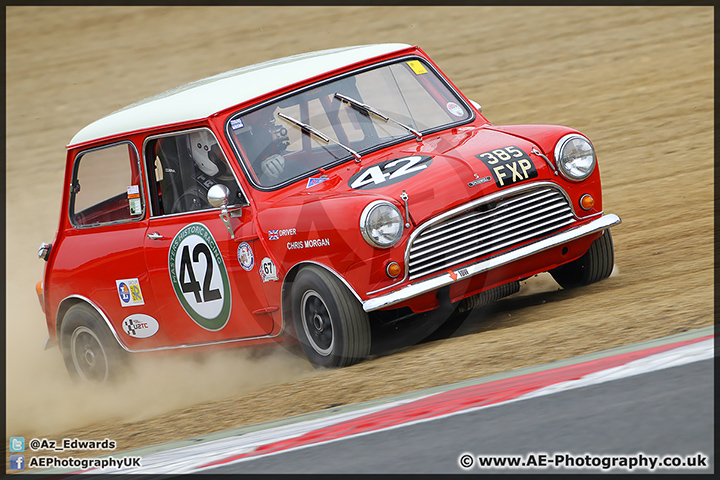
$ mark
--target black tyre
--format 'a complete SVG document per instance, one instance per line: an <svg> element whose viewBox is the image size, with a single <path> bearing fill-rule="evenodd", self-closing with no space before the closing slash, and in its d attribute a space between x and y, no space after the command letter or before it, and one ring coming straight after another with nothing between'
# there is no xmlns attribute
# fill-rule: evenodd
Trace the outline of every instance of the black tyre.
<svg viewBox="0 0 720 480"><path fill-rule="evenodd" d="M556 268L556 269L549 271L559 285L566 289L588 285L597 282L610 276L614 265L614 248L611 234L609 229L604 231L602 235L592 243L587 252L582 256L574 261Z"/></svg>
<svg viewBox="0 0 720 480"><path fill-rule="evenodd" d="M119 345L97 312L86 304L77 304L68 309L61 326L61 333L60 345L67 370L72 378L91 383L103 383L117 379L126 366L128 356Z"/></svg>
<svg viewBox="0 0 720 480"><path fill-rule="evenodd" d="M317 368L332 368L349 366L367 358L370 352L371 332L369 320L361 305L348 289L331 274L319 268L310 266L303 268L294 280L291 291L292 316L297 337L308 360Z"/></svg>

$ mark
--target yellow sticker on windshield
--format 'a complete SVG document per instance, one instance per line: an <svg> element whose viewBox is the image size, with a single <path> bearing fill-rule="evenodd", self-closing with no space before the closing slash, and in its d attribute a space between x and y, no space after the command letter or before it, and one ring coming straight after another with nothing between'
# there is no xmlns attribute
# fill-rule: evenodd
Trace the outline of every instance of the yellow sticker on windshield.
<svg viewBox="0 0 720 480"><path fill-rule="evenodd" d="M408 61L407 63L409 67L413 70L416 75L424 74L428 72L427 71L421 62L416 60L412 60L414 61Z"/></svg>

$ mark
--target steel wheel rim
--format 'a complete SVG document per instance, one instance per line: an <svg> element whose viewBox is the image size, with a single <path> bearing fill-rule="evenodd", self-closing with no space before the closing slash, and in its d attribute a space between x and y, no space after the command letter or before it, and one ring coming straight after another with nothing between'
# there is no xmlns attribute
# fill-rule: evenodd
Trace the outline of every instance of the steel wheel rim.
<svg viewBox="0 0 720 480"><path fill-rule="evenodd" d="M90 382L101 383L105 381L108 377L108 365L107 356L102 344L94 331L84 326L80 326L73 331L70 341L70 347L73 364L79 375L85 380Z"/></svg>
<svg viewBox="0 0 720 480"><path fill-rule="evenodd" d="M317 353L323 356L328 356L332 352L334 345L334 336L332 320L328 308L321 296L315 290L308 290L304 294L301 300L301 317L303 329L310 345Z"/></svg>

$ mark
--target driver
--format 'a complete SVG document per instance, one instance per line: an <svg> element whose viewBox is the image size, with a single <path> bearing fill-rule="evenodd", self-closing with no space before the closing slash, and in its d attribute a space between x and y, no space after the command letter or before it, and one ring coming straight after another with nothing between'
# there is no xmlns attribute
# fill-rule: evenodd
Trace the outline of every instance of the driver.
<svg viewBox="0 0 720 480"><path fill-rule="evenodd" d="M219 147L213 135L209 132L205 130L193 132L189 134L189 141L193 160L202 173L211 177L226 174L227 167L217 154Z"/></svg>
<svg viewBox="0 0 720 480"><path fill-rule="evenodd" d="M231 194L227 200L231 206L237 198L239 192L233 175L213 134L207 130L192 131L188 136L189 146L192 158L195 165L199 171L195 172L196 183L200 191L200 197L205 201L209 188L216 184L222 184L229 188Z"/></svg>
<svg viewBox="0 0 720 480"><path fill-rule="evenodd" d="M273 154L262 160L261 165L262 172L273 181L277 180L280 176L284 170L285 164L285 160L283 156L279 154Z"/></svg>
<svg viewBox="0 0 720 480"><path fill-rule="evenodd" d="M287 152L287 148L290 143L286 128L276 124L274 116L264 108L247 115L241 119L237 118L232 121L233 130L245 153L246 158L261 185L271 186L277 184L283 176L287 166L283 155Z"/></svg>

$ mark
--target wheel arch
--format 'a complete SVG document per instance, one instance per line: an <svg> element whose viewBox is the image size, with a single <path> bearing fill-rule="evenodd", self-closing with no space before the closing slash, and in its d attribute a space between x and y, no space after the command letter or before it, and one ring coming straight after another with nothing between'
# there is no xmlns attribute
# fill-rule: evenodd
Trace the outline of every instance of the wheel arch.
<svg viewBox="0 0 720 480"><path fill-rule="evenodd" d="M57 312L55 326L55 333L58 340L58 344L62 349L62 337L61 332L62 324L69 309L75 305L80 304L84 304L93 309L98 314L110 331L113 337L123 350L130 352L131 351L120 339L116 331L106 315L99 306L84 296L78 295L71 295L60 302Z"/></svg>
<svg viewBox="0 0 720 480"><path fill-rule="evenodd" d="M362 299L352 286L343 278L343 276L333 269L322 263L314 261L302 261L292 266L284 277L281 292L281 299L282 319L284 330L294 329L291 315L292 307L290 297L290 293L294 279L302 269L311 266L319 267L337 278L351 293L358 301L361 305L364 303Z"/></svg>

